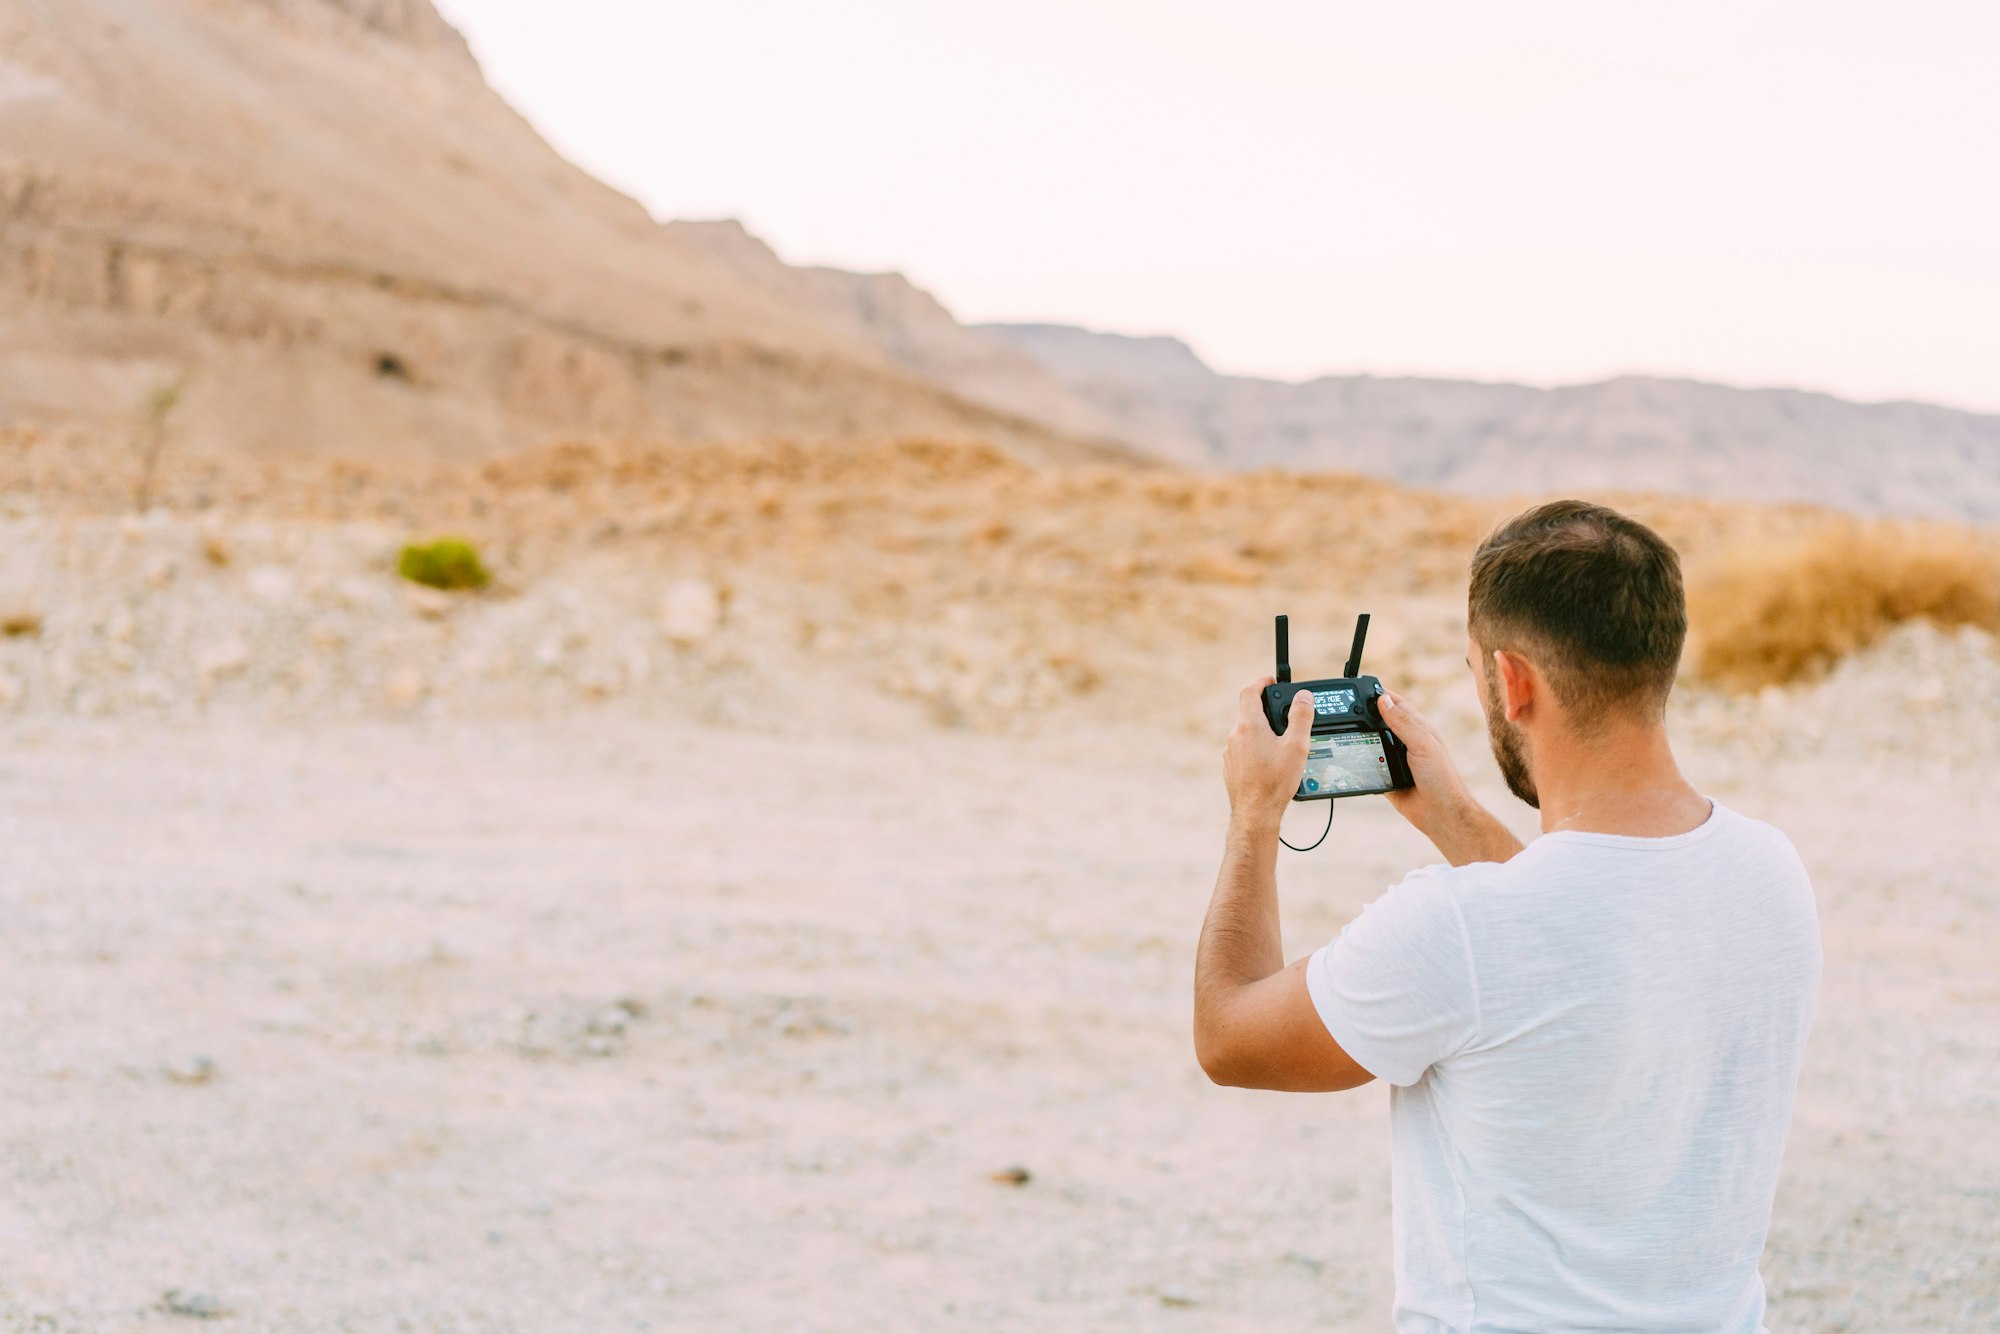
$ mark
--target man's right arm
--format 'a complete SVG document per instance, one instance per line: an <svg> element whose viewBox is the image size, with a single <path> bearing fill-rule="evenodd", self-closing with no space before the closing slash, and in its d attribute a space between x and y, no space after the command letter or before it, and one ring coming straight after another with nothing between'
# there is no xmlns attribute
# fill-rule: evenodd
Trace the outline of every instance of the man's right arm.
<svg viewBox="0 0 2000 1334"><path fill-rule="evenodd" d="M1405 746L1415 787L1387 793L1389 801L1411 824L1428 837L1452 866L1460 866L1475 862L1504 862L1523 849L1523 843L1471 795L1435 728L1401 696L1389 691L1380 698L1382 716Z"/></svg>

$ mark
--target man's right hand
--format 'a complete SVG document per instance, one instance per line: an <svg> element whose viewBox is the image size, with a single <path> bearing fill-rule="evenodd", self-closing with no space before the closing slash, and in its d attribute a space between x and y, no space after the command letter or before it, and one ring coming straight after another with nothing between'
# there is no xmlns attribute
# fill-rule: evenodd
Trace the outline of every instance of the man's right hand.
<svg viewBox="0 0 2000 1334"><path fill-rule="evenodd" d="M1522 848L1521 842L1471 795L1443 740L1432 724L1401 695L1385 691L1378 701L1382 718L1405 746L1414 786L1385 794L1396 810L1435 844L1449 862L1456 866L1478 861L1505 861Z"/></svg>

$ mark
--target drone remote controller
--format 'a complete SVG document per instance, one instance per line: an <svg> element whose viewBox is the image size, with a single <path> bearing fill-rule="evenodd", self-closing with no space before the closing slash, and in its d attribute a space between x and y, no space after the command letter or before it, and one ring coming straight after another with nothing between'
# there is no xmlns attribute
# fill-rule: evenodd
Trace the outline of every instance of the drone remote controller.
<svg viewBox="0 0 2000 1334"><path fill-rule="evenodd" d="M1263 691L1263 708L1269 724L1278 735L1286 733L1292 699L1301 692L1310 692L1314 705L1307 765L1293 800L1304 801L1372 794L1413 787L1405 746L1382 720L1379 704L1384 689L1377 678L1358 673L1370 617L1365 612L1358 617L1350 654L1343 677L1294 682L1291 678L1287 616L1276 616L1276 681Z"/></svg>

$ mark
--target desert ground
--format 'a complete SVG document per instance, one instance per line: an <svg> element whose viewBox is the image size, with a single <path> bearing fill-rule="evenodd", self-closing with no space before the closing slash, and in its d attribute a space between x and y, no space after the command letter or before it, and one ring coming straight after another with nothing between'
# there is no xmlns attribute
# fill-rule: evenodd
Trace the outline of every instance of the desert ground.
<svg viewBox="0 0 2000 1334"><path fill-rule="evenodd" d="M1481 790L1525 834L1534 817L1500 791L1459 655L1463 555L1495 509L1345 479L1022 470L979 450L541 455L458 477L177 466L141 517L79 442L15 441L0 484L0 866L9 1096L0 1108L0 1320L10 1329L478 1330L1383 1329L1390 1298L1385 1088L1298 1097L1212 1088L1187 1040L1192 954L1224 819L1216 761L1241 679L1266 669L1268 615L1293 613L1297 662L1337 659L1355 609L1377 617L1372 666L1440 721ZM1673 714L1683 766L1711 796L1790 832L1816 879L1828 965L1765 1263L1773 1331L2000 1329L2000 888L2000 661L1989 633L1910 622L1794 684L1727 690L1690 669ZM1430 851L1382 802L1346 801L1324 847L1280 862L1288 952L1312 949ZM1738 544L1837 522L1815 513L1658 502L1649 511L1699 566ZM495 588L447 595L398 583L396 544L429 531L467 531L494 555Z"/></svg>

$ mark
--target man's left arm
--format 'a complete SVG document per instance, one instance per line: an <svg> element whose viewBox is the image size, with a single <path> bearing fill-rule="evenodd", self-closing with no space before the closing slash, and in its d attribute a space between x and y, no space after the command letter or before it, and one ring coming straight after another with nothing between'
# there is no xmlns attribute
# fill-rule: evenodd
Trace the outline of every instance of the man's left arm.
<svg viewBox="0 0 2000 1334"><path fill-rule="evenodd" d="M1265 677L1246 687L1239 698L1239 716L1223 758L1232 816L1223 861L1200 938L1195 969L1194 1041L1202 1069L1218 1084L1287 1091L1331 1091L1356 1087L1374 1078L1342 1049L1318 1014L1307 988L1304 957L1287 967L1283 961L1275 878L1279 823L1303 773L1312 720L1311 695L1295 694L1285 736L1274 734L1261 709Z"/></svg>

